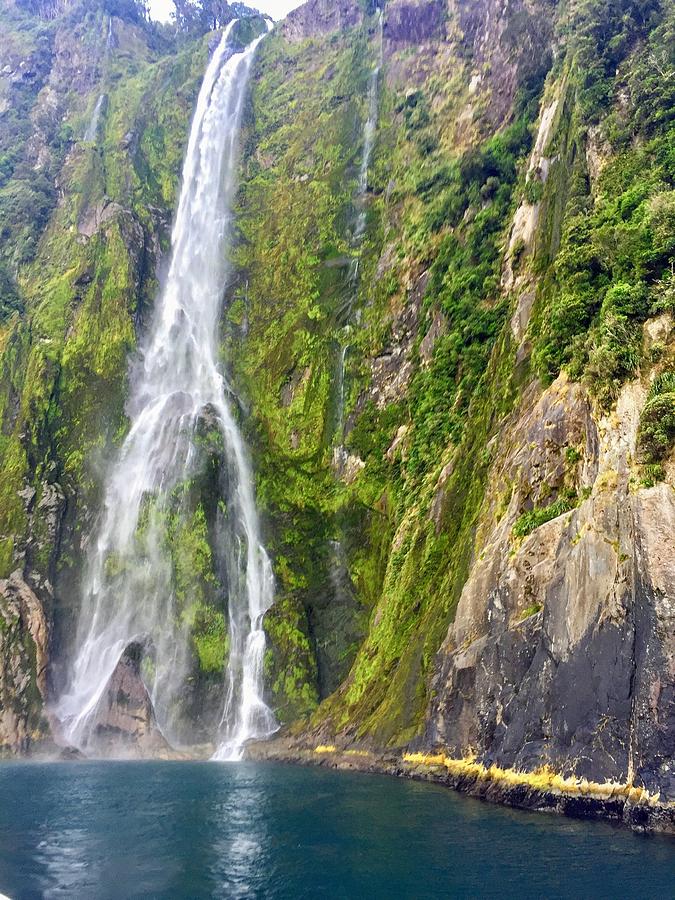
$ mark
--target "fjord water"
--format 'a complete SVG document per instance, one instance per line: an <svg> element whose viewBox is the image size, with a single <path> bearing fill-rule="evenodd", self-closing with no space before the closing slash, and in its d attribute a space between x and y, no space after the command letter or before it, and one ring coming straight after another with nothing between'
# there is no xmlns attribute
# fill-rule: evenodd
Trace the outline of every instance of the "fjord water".
<svg viewBox="0 0 675 900"><path fill-rule="evenodd" d="M250 67L259 38L242 52L234 52L229 42L233 23L226 30L207 67L196 106L183 168L181 192L173 231L169 271L156 302L152 323L132 375L128 411L131 428L107 476L103 511L98 531L90 541L75 650L68 687L54 709L68 742L95 755L93 733L99 702L123 653L133 642L141 645L151 657L144 671L159 727L171 744L179 743L176 711L188 672L188 616L176 606L167 541L167 521L185 513L180 504L180 488L193 475L199 458L196 436L201 423L217 426L222 436L227 486L227 512L222 537L226 558L230 645L219 757L238 759L245 739L266 736L276 727L273 715L262 700L262 666L265 642L261 619L273 601L273 580L270 562L261 541L247 453L233 413L229 389L219 366L218 325L228 273L227 253L231 235L231 203L236 181L239 129Z"/></svg>
<svg viewBox="0 0 675 900"><path fill-rule="evenodd" d="M546 814L524 813L487 805L436 786L387 777L243 762L225 766L206 763L90 762L53 764L0 763L0 892L16 900L39 898L192 898L229 897L282 898L408 898L521 897L665 898L672 895L675 847L668 838L639 836L604 823L582 822Z"/></svg>

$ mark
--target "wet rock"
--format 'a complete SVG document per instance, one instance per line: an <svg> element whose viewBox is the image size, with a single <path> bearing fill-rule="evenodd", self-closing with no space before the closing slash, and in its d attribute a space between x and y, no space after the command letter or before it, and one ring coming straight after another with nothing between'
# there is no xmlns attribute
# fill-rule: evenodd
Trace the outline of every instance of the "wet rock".
<svg viewBox="0 0 675 900"><path fill-rule="evenodd" d="M446 746L452 755L461 756L473 751L506 767L530 769L543 764L596 781L633 782L667 798L675 797L672 757L675 750L675 554L671 551L675 524L675 494L669 484L636 491L631 475L639 413L645 394L638 384L625 386L614 415L597 418L579 387L557 382L520 418L511 435L503 437L487 495L494 514L479 527L473 567L462 592L455 619L437 661L425 740ZM590 495L576 508L534 529L523 541L513 541L512 526L528 497L543 505L542 486L562 485L566 477L561 452L566 445L582 448L574 477L591 487ZM500 476L512 487L506 511L494 511Z"/></svg>
<svg viewBox="0 0 675 900"><path fill-rule="evenodd" d="M480 88L488 103L486 114L494 124L501 123L512 105L519 84L546 61L547 49L550 45L552 18L524 0L456 0L449 6L463 37L463 42L471 56L474 70L485 74Z"/></svg>
<svg viewBox="0 0 675 900"><path fill-rule="evenodd" d="M352 484L356 479L361 470L365 467L364 461L359 457L349 453L344 447L340 446L334 448L332 460L332 467L336 477L346 484Z"/></svg>
<svg viewBox="0 0 675 900"><path fill-rule="evenodd" d="M650 319L645 322L643 328L643 346L646 353L653 354L664 347L669 341L673 333L673 316L669 313L665 313L661 315Z"/></svg>
<svg viewBox="0 0 675 900"><path fill-rule="evenodd" d="M153 757L170 751L170 747L162 735L157 725L152 702L141 676L140 668L144 650L142 646L136 643L129 646L121 658L111 677L96 714L91 747L97 754L110 756L123 755L142 757Z"/></svg>
<svg viewBox="0 0 675 900"><path fill-rule="evenodd" d="M95 206L86 210L78 223L78 233L86 238L90 238L107 222L114 218L122 212L122 208L116 203L106 199L102 201Z"/></svg>
<svg viewBox="0 0 675 900"><path fill-rule="evenodd" d="M424 271L416 278L406 296L405 303L398 309L394 311L391 327L391 336L387 346L380 354L371 361L371 372L372 376L369 397L380 409L401 399L405 394L415 372L413 354L422 303L429 277L429 271Z"/></svg>
<svg viewBox="0 0 675 900"><path fill-rule="evenodd" d="M321 35L354 27L362 22L363 14L361 6L356 0L310 0L289 13L281 26L283 35L289 42L293 43Z"/></svg>
<svg viewBox="0 0 675 900"><path fill-rule="evenodd" d="M434 312L432 322L427 332L420 345L419 353L421 359L424 364L429 364L433 356L433 352L437 341L446 331L446 322L442 313L438 310Z"/></svg>
<svg viewBox="0 0 675 900"><path fill-rule="evenodd" d="M42 712L46 694L46 672L48 657L49 629L42 605L36 595L24 580L21 571L16 571L7 579L0 580L0 753L26 754L32 745L45 739L50 731Z"/></svg>
<svg viewBox="0 0 675 900"><path fill-rule="evenodd" d="M433 37L442 36L446 15L446 3L442 0L389 0L386 6L385 33L386 40L401 44L419 44Z"/></svg>

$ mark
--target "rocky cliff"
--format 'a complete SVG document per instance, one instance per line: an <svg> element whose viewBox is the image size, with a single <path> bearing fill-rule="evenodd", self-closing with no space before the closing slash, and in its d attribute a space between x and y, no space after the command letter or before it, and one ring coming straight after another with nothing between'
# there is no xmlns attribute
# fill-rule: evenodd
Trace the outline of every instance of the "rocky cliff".
<svg viewBox="0 0 675 900"><path fill-rule="evenodd" d="M531 772L546 766L566 776L634 785L673 800L673 583L675 391L674 11L659 0L510 0L391 0L385 4L309 0L263 41L257 56L243 138L234 270L223 313L222 343L255 467L257 496L276 579L276 601L265 622L269 645L265 669L270 701L298 745L419 752ZM177 40L136 19L70 5L47 20L7 1L1 9L12 39L2 63L2 202L11 213L3 244L0 394L2 414L0 527L4 618L2 697L23 697L2 720L1 742L17 751L41 734L43 700L58 687L77 609L78 572L95 515L105 461L123 429L127 360L147 316L162 258L190 112L209 39ZM185 699L186 739L206 740L222 695L222 670L228 649L224 579L219 568L219 452L204 424L204 474L188 487L192 526L175 530L172 553L182 613L191 624L195 675ZM372 153L367 154L368 122L375 123ZM43 186L45 200L22 199ZM18 670L29 687L12 689ZM118 726L125 711L105 713Z"/></svg>

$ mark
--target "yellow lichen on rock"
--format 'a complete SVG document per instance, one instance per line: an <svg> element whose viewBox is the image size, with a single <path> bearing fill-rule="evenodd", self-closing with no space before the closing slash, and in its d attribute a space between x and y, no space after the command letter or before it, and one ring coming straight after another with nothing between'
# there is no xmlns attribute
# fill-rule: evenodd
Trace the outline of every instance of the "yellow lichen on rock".
<svg viewBox="0 0 675 900"><path fill-rule="evenodd" d="M640 787L618 782L597 783L572 776L564 776L547 766L528 772L492 765L487 767L470 757L463 759L456 759L439 754L426 754L418 752L402 754L403 763L433 767L444 766L450 774L456 777L471 777L484 781L492 781L508 786L523 786L542 791L551 791L570 796L580 796L606 800L615 797L624 797L633 804L646 804L653 806L658 805L660 796Z"/></svg>

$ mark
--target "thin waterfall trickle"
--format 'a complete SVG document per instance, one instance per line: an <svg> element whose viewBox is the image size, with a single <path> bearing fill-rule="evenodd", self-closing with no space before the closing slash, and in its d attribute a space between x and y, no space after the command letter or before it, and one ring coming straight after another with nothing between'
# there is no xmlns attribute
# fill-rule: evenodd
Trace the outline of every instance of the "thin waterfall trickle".
<svg viewBox="0 0 675 900"><path fill-rule="evenodd" d="M368 190L368 179L370 162L374 146L379 108L379 79L383 61L383 54L384 16L381 8L378 12L378 60L370 75L368 85L368 112L363 135L363 147L358 186L357 199L361 204L354 233L354 244L359 245L364 237L366 222L366 210L363 202Z"/></svg>
<svg viewBox="0 0 675 900"><path fill-rule="evenodd" d="M107 99L106 93L101 92L98 97L91 116L84 133L83 140L90 143L96 141L101 114ZM109 16L107 32L103 57L103 79L104 85L107 80L107 74L109 63L110 52L114 44L112 20L112 16Z"/></svg>
<svg viewBox="0 0 675 900"><path fill-rule="evenodd" d="M105 101L105 94L101 93L98 98L91 117L84 135L84 141L88 142L92 142L96 139L101 112Z"/></svg>
<svg viewBox="0 0 675 900"><path fill-rule="evenodd" d="M344 431L344 397L345 385L344 381L345 375L345 366L346 358L349 348L348 343L343 343L339 354L336 378L337 384L337 425L336 432L341 437Z"/></svg>
<svg viewBox="0 0 675 900"><path fill-rule="evenodd" d="M378 52L377 61L368 78L367 103L367 116L363 130L363 145L355 201L358 211L352 238L352 244L355 254L350 263L347 280L348 301L345 310L345 323L341 332L336 374L337 396L336 437L338 444L342 442L344 435L345 364L349 346L349 338L352 326L353 307L358 289L360 254L361 246L365 235L367 216L366 203L369 181L369 169L376 136L379 111L379 83L383 62L384 40L384 14L382 8L378 12Z"/></svg>
<svg viewBox="0 0 675 900"><path fill-rule="evenodd" d="M201 421L217 423L227 470L228 570L227 579L230 647L218 759L239 759L245 740L268 737L277 727L273 714L262 699L265 638L261 623L274 598L274 581L270 562L262 543L247 452L230 404L231 392L218 366L218 325L228 273L227 254L231 238L231 204L236 185L240 123L250 68L259 38L242 52L234 52L229 43L230 24L209 62L199 94L185 158L168 275L156 303L151 326L132 374L128 413L131 427L107 478L101 521L88 552L76 645L67 688L54 707L65 739L85 751L96 752L95 731L98 707L122 655L134 643L150 649L151 662L144 674L158 724L166 739L177 744L175 717L190 669L189 626L175 596L167 537L167 522L176 512L176 495L194 474L197 453L195 437Z"/></svg>

